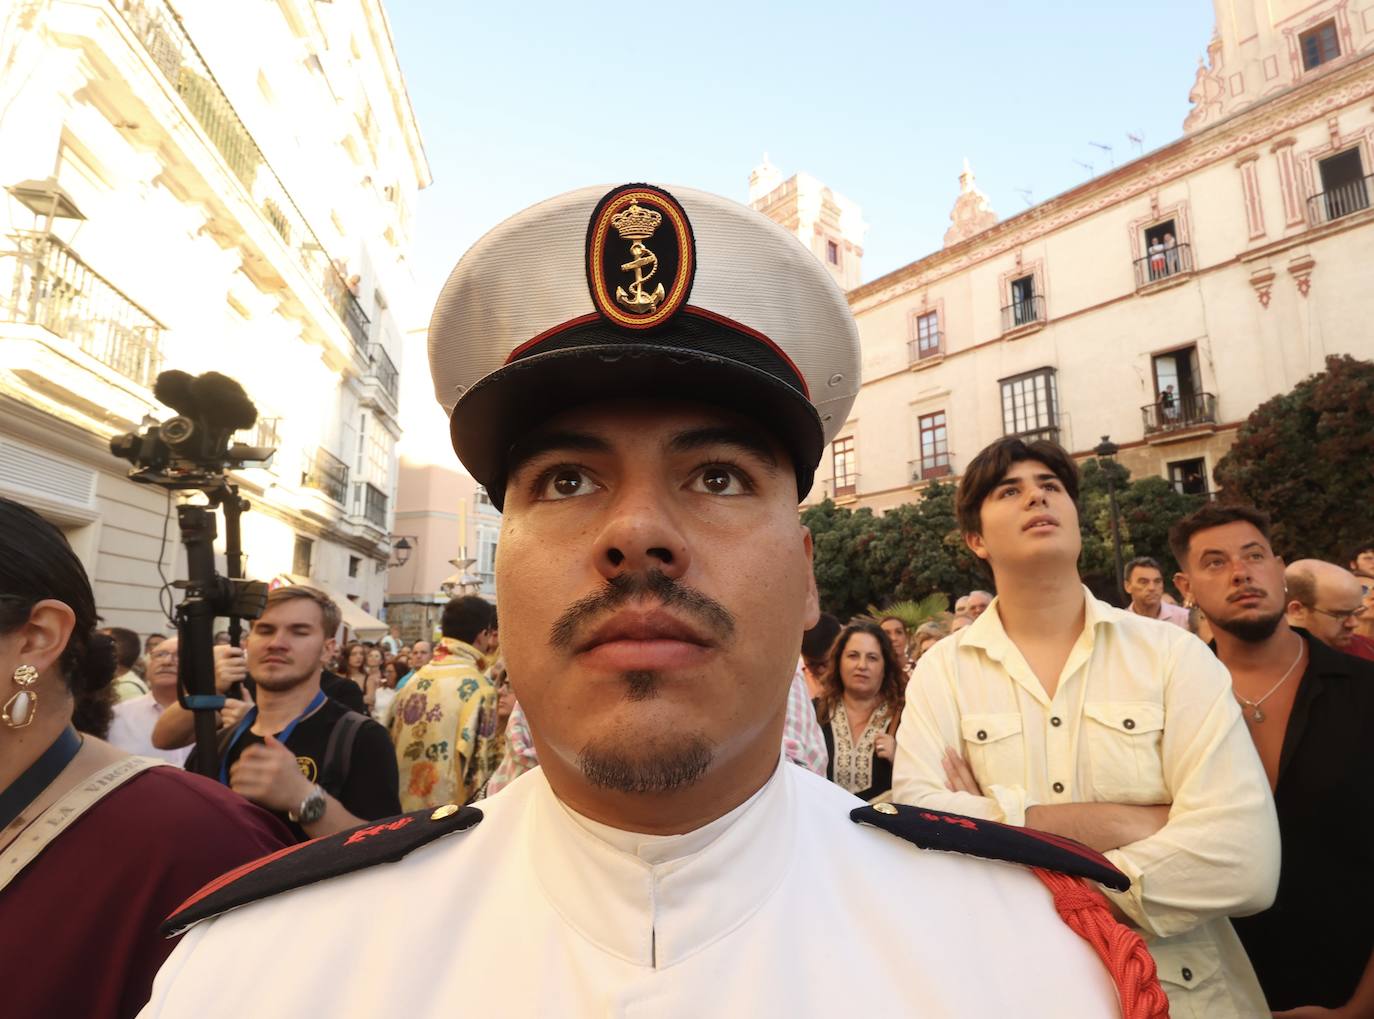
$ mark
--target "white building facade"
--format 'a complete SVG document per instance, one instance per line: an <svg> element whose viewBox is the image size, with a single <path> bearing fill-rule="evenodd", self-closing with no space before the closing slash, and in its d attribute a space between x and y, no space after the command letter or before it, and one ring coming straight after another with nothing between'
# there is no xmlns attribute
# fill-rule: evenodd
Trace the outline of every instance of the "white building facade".
<svg viewBox="0 0 1374 1019"><path fill-rule="evenodd" d="M1328 355L1374 356L1374 176L1374 0L1216 0L1218 28L1191 94L1195 105L1180 139L1013 217L998 221L966 165L942 250L847 292L862 339L863 384L849 420L821 464L810 502L827 497L880 511L916 499L932 478L956 478L979 449L1003 434L1053 438L1081 458L1108 435L1135 476L1161 475L1189 492L1206 492L1240 424L1259 404L1323 368Z"/></svg>
<svg viewBox="0 0 1374 1019"><path fill-rule="evenodd" d="M242 518L247 575L259 580L315 583L345 602L345 620L356 630L372 627L384 601L396 478L398 368L403 334L426 311L416 307L410 258L417 194L431 178L380 0L224 4L201 0L40 0L12 7L0 23L0 183L4 185L0 266L0 493L34 507L65 530L92 577L104 620L143 633L168 630L157 603L162 580L186 575L174 518L163 532L169 502L163 490L127 480L129 464L110 455L109 438L171 415L151 394L159 370L218 371L238 380L259 408L259 424L236 439L277 449L271 465L235 475L253 509Z"/></svg>

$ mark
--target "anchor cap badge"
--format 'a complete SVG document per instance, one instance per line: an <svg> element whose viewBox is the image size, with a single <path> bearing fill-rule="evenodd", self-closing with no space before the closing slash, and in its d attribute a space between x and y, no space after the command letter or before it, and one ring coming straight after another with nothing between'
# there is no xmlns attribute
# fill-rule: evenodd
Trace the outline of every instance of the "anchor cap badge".
<svg viewBox="0 0 1374 1019"><path fill-rule="evenodd" d="M589 227L587 243L587 276L596 310L617 326L638 330L659 326L670 319L686 302L695 270L695 248L690 224L680 205L666 191L646 185L627 185L611 191L595 208Z"/></svg>

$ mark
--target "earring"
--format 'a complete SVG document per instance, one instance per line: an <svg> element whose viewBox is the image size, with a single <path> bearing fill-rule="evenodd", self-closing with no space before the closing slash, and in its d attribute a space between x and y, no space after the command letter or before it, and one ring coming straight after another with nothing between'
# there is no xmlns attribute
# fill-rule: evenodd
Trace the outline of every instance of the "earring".
<svg viewBox="0 0 1374 1019"><path fill-rule="evenodd" d="M20 664L13 673L13 680L20 689L7 701L0 716L8 727L16 729L25 727L32 722L37 706L37 693L29 688L36 684L39 674L37 668L31 664Z"/></svg>

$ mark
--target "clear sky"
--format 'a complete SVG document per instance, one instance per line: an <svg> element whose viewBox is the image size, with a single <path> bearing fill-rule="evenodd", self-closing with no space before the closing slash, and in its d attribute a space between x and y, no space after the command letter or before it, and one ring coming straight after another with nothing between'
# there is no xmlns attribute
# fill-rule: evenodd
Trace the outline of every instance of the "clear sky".
<svg viewBox="0 0 1374 1019"><path fill-rule="evenodd" d="M965 155L999 216L1026 209L1022 188L1038 203L1089 178L1078 159L1101 171L1135 157L1127 132L1143 135L1146 152L1179 137L1198 60L1211 34L1215 14L1210 0L1157 0L1151 5L909 0L905 2L602 2L598 0L530 0L522 3L386 0L396 44L435 180L419 201L417 268L427 301L461 254L488 228L536 201L582 185L640 180L693 186L745 200L749 172L766 151L784 175L806 170L860 205L870 226L865 245L864 280L873 279L940 247Z"/></svg>
<svg viewBox="0 0 1374 1019"><path fill-rule="evenodd" d="M1136 156L1127 132L1143 136L1145 152L1179 137L1197 64L1211 35L1215 15L1210 0L1157 0L1153 4L1033 3L1021 0L791 2L532 0L518 4L459 0L386 0L397 48L435 180L419 199L415 265L426 310L457 259L486 230L528 205L575 187L640 180L687 185L746 200L748 174L766 152L785 177L804 170L860 205L869 224L862 273L866 282L939 248L966 155L996 213L1008 216L1037 203L1088 179L1087 162L1099 173ZM423 350L407 346L405 401L425 398Z"/></svg>

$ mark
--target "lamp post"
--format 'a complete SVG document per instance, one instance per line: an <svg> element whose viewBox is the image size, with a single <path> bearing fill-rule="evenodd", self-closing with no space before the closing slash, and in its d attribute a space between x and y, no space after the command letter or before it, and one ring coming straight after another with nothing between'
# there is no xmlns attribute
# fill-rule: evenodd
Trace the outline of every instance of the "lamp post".
<svg viewBox="0 0 1374 1019"><path fill-rule="evenodd" d="M1118 600L1124 588L1124 574L1118 508L1115 491L1114 473L1108 468L1106 472L1109 499L1110 515ZM1108 461L1114 463L1114 459L1120 448L1110 440L1109 436L1104 435L1101 442L1092 450L1100 461Z"/></svg>

